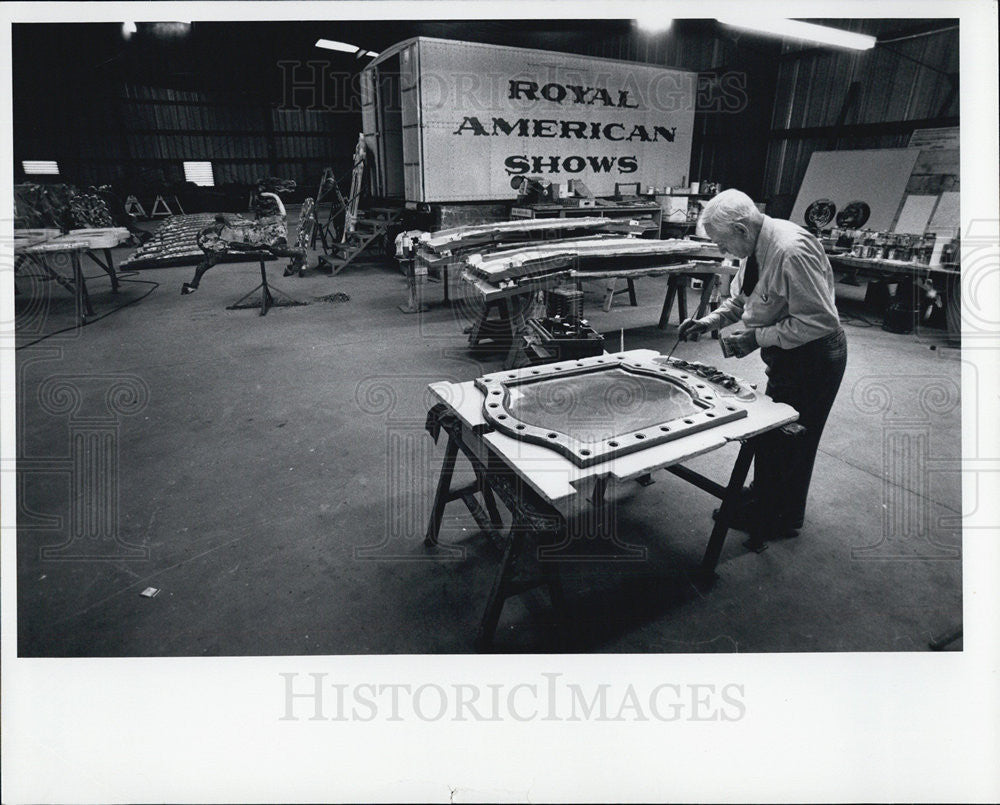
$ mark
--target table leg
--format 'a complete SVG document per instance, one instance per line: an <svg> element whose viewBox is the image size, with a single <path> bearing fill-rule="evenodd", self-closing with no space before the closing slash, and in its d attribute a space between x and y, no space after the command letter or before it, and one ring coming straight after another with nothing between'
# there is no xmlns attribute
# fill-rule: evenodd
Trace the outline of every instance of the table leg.
<svg viewBox="0 0 1000 805"><path fill-rule="evenodd" d="M664 330L667 328L670 312L675 298L677 294L677 279L676 275L669 275L667 281L667 289L658 325L659 329Z"/></svg>
<svg viewBox="0 0 1000 805"><path fill-rule="evenodd" d="M78 325L86 324L86 317L94 315L85 282L79 251L71 251L71 259L74 277L77 311Z"/></svg>
<svg viewBox="0 0 1000 805"><path fill-rule="evenodd" d="M502 609L508 596L508 589L513 578L516 564L522 551L525 538L525 528L518 522L514 522L512 526L499 571L496 576L487 603L475 643L477 651L484 651L491 646Z"/></svg>
<svg viewBox="0 0 1000 805"><path fill-rule="evenodd" d="M708 576L712 576L719 560L728 530L731 513L738 505L741 498L744 482L748 473L755 449L752 440L745 440L742 444L727 487L725 496L722 500L718 515L699 571Z"/></svg>
<svg viewBox="0 0 1000 805"><path fill-rule="evenodd" d="M507 355L503 365L503 369L510 369L514 368L520 348L518 341L518 331L514 309L513 297L500 300L501 314L506 318L510 331L510 343Z"/></svg>
<svg viewBox="0 0 1000 805"><path fill-rule="evenodd" d="M701 318L707 313L714 285L715 275L705 275L703 278L703 285L695 318Z"/></svg>
<svg viewBox="0 0 1000 805"><path fill-rule="evenodd" d="M689 277L681 275L677 278L678 294L677 298L679 321L682 322L688 318L687 297L686 291L689 284Z"/></svg>
<svg viewBox="0 0 1000 805"><path fill-rule="evenodd" d="M425 546L432 547L437 545L439 532L445 507L449 499L449 493L459 447L455 436L450 434L448 440L436 491L433 507L424 542Z"/></svg>
<svg viewBox="0 0 1000 805"><path fill-rule="evenodd" d="M487 320L489 313L490 306L487 302L469 331L469 337L468 341L470 347L478 345L481 335L482 329Z"/></svg>

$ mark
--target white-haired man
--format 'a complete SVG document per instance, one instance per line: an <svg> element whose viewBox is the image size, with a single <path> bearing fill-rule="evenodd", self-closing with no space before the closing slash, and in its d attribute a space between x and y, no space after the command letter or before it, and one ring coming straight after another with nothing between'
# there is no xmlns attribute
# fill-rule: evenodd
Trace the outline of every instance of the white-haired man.
<svg viewBox="0 0 1000 805"><path fill-rule="evenodd" d="M820 242L806 230L786 220L774 219L760 212L750 197L732 188L715 196L705 207L699 221L707 236L728 254L746 261L731 285L731 297L715 311L700 319L686 319L679 327L680 338L724 327L742 320L745 329L733 339L736 355L742 359L760 347L768 378L766 395L795 408L806 433L794 438L773 434L761 439L756 450L753 492L732 525L750 532L753 541L792 534L802 526L813 467L821 435L845 371L847 351L846 341L835 304L833 272Z"/></svg>

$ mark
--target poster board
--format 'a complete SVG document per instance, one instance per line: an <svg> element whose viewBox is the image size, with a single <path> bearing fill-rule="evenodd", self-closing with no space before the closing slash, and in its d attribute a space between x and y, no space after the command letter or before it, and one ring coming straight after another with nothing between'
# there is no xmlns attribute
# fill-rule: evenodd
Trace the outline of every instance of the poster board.
<svg viewBox="0 0 1000 805"><path fill-rule="evenodd" d="M924 195L910 194L905 197L904 202L894 229L896 233L905 234L924 235L938 200L938 195Z"/></svg>
<svg viewBox="0 0 1000 805"><path fill-rule="evenodd" d="M920 149L873 149L814 152L811 157L790 217L792 222L805 226L804 212L813 201L827 198L834 203L839 211L852 202L863 201L870 207L871 213L863 228L885 231L891 230L919 154Z"/></svg>
<svg viewBox="0 0 1000 805"><path fill-rule="evenodd" d="M419 103L419 149L404 140L404 163L421 162L422 187L407 181L406 200L433 202L514 199L517 193L510 181L517 176L536 176L565 185L569 179L581 179L596 196L613 195L616 183L640 182L643 187L680 186L688 175L693 137L697 74L651 65L520 48L418 38Z"/></svg>
<svg viewBox="0 0 1000 805"><path fill-rule="evenodd" d="M928 230L937 234L941 237L956 238L960 230L960 192L943 192L940 197L939 201L928 225Z"/></svg>

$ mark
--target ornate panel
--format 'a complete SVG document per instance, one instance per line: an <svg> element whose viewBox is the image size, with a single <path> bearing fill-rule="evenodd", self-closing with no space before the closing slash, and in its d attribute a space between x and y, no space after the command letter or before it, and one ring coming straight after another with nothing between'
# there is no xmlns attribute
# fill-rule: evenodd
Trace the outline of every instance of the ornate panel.
<svg viewBox="0 0 1000 805"><path fill-rule="evenodd" d="M707 365L662 359L630 360L620 355L605 355L515 371L496 373L479 378L475 383L485 396L483 414L490 426L516 439L552 448L583 468L748 416L745 407L734 403L757 398L748 385Z"/></svg>

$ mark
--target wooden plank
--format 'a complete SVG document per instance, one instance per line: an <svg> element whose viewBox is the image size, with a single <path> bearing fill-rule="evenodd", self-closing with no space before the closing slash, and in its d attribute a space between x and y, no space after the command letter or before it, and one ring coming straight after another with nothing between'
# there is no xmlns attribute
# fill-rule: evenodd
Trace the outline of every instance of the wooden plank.
<svg viewBox="0 0 1000 805"><path fill-rule="evenodd" d="M958 175L960 171L960 153L958 149L946 149L942 150L921 150L913 169L912 174L953 174Z"/></svg>

